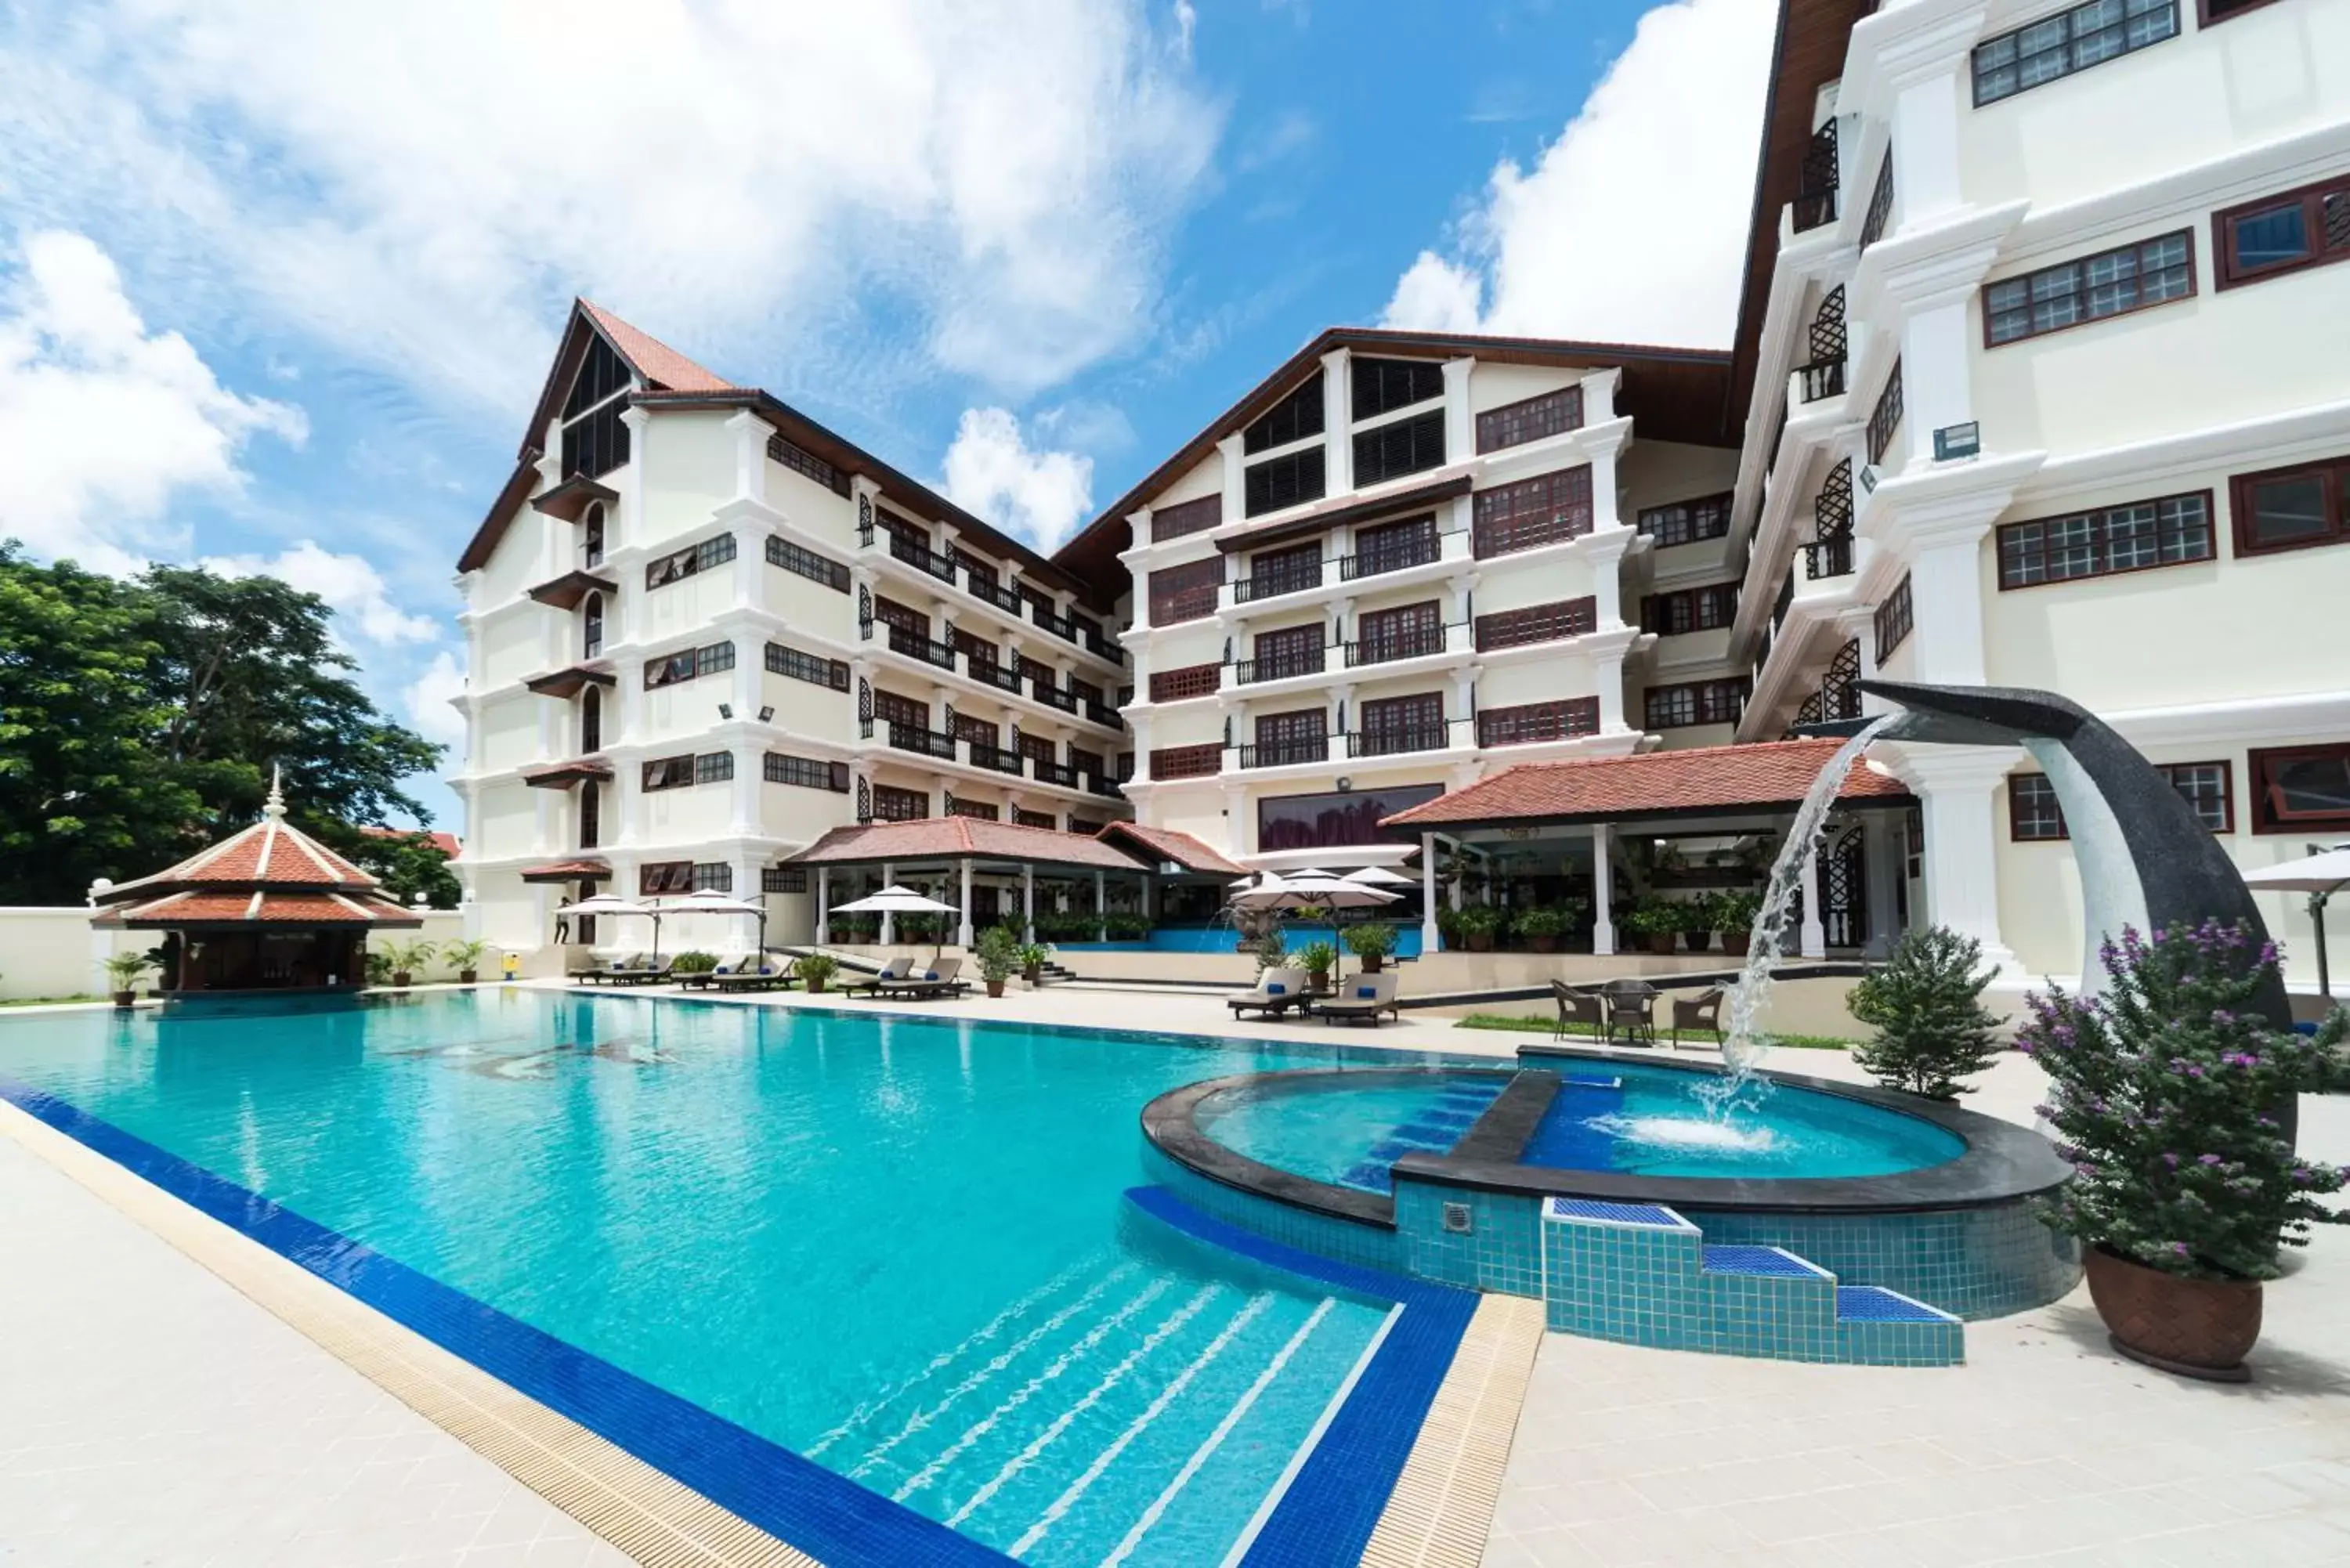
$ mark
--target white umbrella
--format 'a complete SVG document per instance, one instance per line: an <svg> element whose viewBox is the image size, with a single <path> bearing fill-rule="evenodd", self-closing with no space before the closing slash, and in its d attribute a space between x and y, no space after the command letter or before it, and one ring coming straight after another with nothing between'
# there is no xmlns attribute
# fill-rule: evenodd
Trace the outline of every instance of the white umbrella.
<svg viewBox="0 0 2350 1568"><path fill-rule="evenodd" d="M1346 882L1379 887L1414 887L1417 879L1400 875L1385 867L1374 865L1365 867L1340 878Z"/></svg>
<svg viewBox="0 0 2350 1568"><path fill-rule="evenodd" d="M615 893L607 892L594 895L557 908L556 916L633 916L648 918L653 921L653 958L658 961L661 911L659 908L630 901Z"/></svg>
<svg viewBox="0 0 2350 1568"><path fill-rule="evenodd" d="M2321 995L2330 999L2330 980L2325 945L2324 910L2330 895L2350 884L2350 846L2339 846L2314 855L2241 874L2245 886L2258 889L2308 892L2314 925Z"/></svg>
<svg viewBox="0 0 2350 1568"><path fill-rule="evenodd" d="M713 888L702 888L685 896L665 898L654 901L653 910L665 917L682 914L751 915L758 919L760 953L765 955L764 933L767 913L764 905L739 898Z"/></svg>
<svg viewBox="0 0 2350 1568"><path fill-rule="evenodd" d="M1267 877L1265 884L1235 895L1232 901L1237 907L1261 910L1293 910L1302 909L1326 909L1336 911L1382 906L1398 901L1396 894L1360 883L1351 882L1321 872L1284 877Z"/></svg>
<svg viewBox="0 0 2350 1568"><path fill-rule="evenodd" d="M835 907L834 912L895 914L961 914L960 907L933 899L902 886L891 885L872 895ZM936 950L942 952L944 927L942 923Z"/></svg>

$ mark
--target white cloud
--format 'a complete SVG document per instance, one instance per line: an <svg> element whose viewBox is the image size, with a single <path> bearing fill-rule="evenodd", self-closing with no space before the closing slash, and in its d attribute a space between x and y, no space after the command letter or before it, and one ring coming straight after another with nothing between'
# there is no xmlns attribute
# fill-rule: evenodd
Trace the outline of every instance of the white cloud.
<svg viewBox="0 0 2350 1568"><path fill-rule="evenodd" d="M307 431L302 412L289 405L231 392L178 332L151 333L126 295L113 261L83 234L46 230L25 242L21 268L0 294L0 536L16 536L41 556L71 556L99 570L133 571L145 556L184 547L184 534L167 518L170 504L182 490L238 491L245 482L238 454L251 438L264 432L299 444Z"/></svg>
<svg viewBox="0 0 2350 1568"><path fill-rule="evenodd" d="M450 704L465 691L465 676L463 667L451 652L442 649L401 693L410 725L428 739L452 747L452 754L444 763L445 771L458 771L463 761L466 725L463 715Z"/></svg>
<svg viewBox="0 0 2350 1568"><path fill-rule="evenodd" d="M1756 166L1774 9L1769 0L1679 0L1645 14L1630 44L1530 171L1506 159L1495 168L1479 202L1461 222L1451 258L1424 252L1400 279L1384 317L1388 326L1507 333L1708 347L1726 346L1731 337Z"/></svg>
<svg viewBox="0 0 2350 1568"><path fill-rule="evenodd" d="M944 461L943 492L959 505L1023 537L1040 551L1051 552L1073 534L1090 508L1091 459L1066 451L1030 449L1013 413L1000 408L965 410Z"/></svg>
<svg viewBox="0 0 2350 1568"><path fill-rule="evenodd" d="M1137 0L875 0L853 6L592 1L559 6L425 0L383 12L290 0L58 0L17 25L0 48L0 182L21 212L103 212L183 288L215 291L413 383L502 409L527 400L546 363L547 320L569 292L584 292L681 345L736 343L753 362L713 366L748 379L782 365L808 386L924 374L937 362L1022 395L1132 345L1149 331L1171 226L1201 190L1222 113L1193 83L1182 50L1190 24Z"/></svg>
<svg viewBox="0 0 2350 1568"><path fill-rule="evenodd" d="M391 601L384 577L370 562L358 555L329 552L307 538L271 557L251 555L204 558L201 565L225 576L271 576L324 600L338 613L338 629L353 628L368 641L382 645L430 642L443 629L431 618L406 613Z"/></svg>

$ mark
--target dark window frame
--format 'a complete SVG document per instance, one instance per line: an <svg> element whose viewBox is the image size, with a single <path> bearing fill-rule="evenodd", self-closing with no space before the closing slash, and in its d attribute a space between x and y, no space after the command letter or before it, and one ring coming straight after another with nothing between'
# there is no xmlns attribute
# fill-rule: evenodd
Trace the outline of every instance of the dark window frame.
<svg viewBox="0 0 2350 1568"><path fill-rule="evenodd" d="M1981 109L2177 37L2180 34L2177 0L2152 0L2133 13L2126 3L2120 19L2081 32L2074 25L2085 13L2098 8L2097 0L2073 5L1984 40L1970 54L1970 72L1973 107ZM2095 58L2075 62L2071 55L2085 38L2110 33L2119 33L2119 47ZM2052 55L2063 56L2062 68L2030 82L2022 81L2023 61ZM2132 42L2129 36L2131 22L2166 11L2168 30ZM2022 46L2025 35L2042 32L2057 22L2064 24L2062 40L2025 54ZM2017 76L2016 85L1986 96L1984 88L1986 75L2012 69ZM2014 44L2012 54L1996 58L2001 45Z"/></svg>
<svg viewBox="0 0 2350 1568"><path fill-rule="evenodd" d="M1744 677L1730 677L1648 687L1644 694L1643 711L1644 729L1688 728L1721 723L1737 724L1742 719L1746 702L1751 699L1751 679ZM1671 712L1678 714L1686 700L1690 717L1658 717L1658 704L1661 699Z"/></svg>
<svg viewBox="0 0 2350 1568"><path fill-rule="evenodd" d="M640 793L649 794L693 785L697 757L690 753L671 756L648 760L640 765Z"/></svg>
<svg viewBox="0 0 2350 1568"><path fill-rule="evenodd" d="M1154 782L1212 776L1221 770L1223 747L1221 742L1211 742L1171 747L1153 748L1149 753L1149 778Z"/></svg>
<svg viewBox="0 0 2350 1568"><path fill-rule="evenodd" d="M1650 594L1645 598L1642 608L1642 629L1662 635L1685 635L1730 628L1734 622L1740 584L1734 580Z"/></svg>
<svg viewBox="0 0 2350 1568"><path fill-rule="evenodd" d="M1441 407L1355 431L1352 437L1353 479L1356 488L1383 483L1444 466L1447 457L1446 411Z"/></svg>
<svg viewBox="0 0 2350 1568"><path fill-rule="evenodd" d="M2223 291L2279 276L2350 260L2350 229L2337 243L2329 233L2328 207L2339 202L2343 211L2350 211L2350 174L2339 174L2218 210L2212 215L2213 269L2217 289ZM2309 247L2306 255L2247 268L2235 261L2232 226L2244 219L2298 205Z"/></svg>
<svg viewBox="0 0 2350 1568"><path fill-rule="evenodd" d="M847 763L771 752L763 755L762 774L764 782L842 794L848 793L852 782Z"/></svg>
<svg viewBox="0 0 2350 1568"><path fill-rule="evenodd" d="M2208 27L2224 23L2249 12L2263 8L2276 0L2246 0L2241 4L2214 11L2209 0L2198 0L2197 8L2199 27Z"/></svg>
<svg viewBox="0 0 2350 1568"><path fill-rule="evenodd" d="M1589 535L1596 528L1596 499L1591 463L1585 462L1477 492L1472 496L1471 555L1479 559L1493 558L1565 542Z"/></svg>
<svg viewBox="0 0 2350 1568"><path fill-rule="evenodd" d="M2216 836L2234 835L2237 822L2231 765L2226 759L2204 759L2176 763L2157 763L2152 764L2195 813L2199 822ZM2043 773L2035 771L2008 775L2010 842L2033 843L2069 841L2069 826L2053 786ZM2181 774L2200 770L2215 770L2218 777L2219 822L2213 823L2198 808L2197 798L2182 788ZM2033 825L2050 830L2024 833L2027 810Z"/></svg>
<svg viewBox="0 0 2350 1568"><path fill-rule="evenodd" d="M1893 439L1900 431L1906 412L1902 362L1897 358L1873 407L1866 426L1866 444L1871 466L1882 465L1886 452L1892 450Z"/></svg>
<svg viewBox="0 0 2350 1568"><path fill-rule="evenodd" d="M734 535L728 533L712 536L649 561L645 568L647 591L671 586L737 559L739 545Z"/></svg>
<svg viewBox="0 0 2350 1568"><path fill-rule="evenodd" d="M1222 493L1217 493L1170 506L1153 508L1150 514L1151 542L1155 544L1167 542L1212 529L1222 523Z"/></svg>
<svg viewBox="0 0 2350 1568"><path fill-rule="evenodd" d="M1727 536L1734 502L1734 492L1721 492L1639 509L1636 515L1636 533L1654 538L1659 550Z"/></svg>
<svg viewBox="0 0 2350 1568"><path fill-rule="evenodd" d="M764 649L764 668L767 671L843 692L849 691L851 668L847 661L823 658L784 644L768 642Z"/></svg>
<svg viewBox="0 0 2350 1568"><path fill-rule="evenodd" d="M2251 830L2255 835L2329 834L2350 830L2350 811L2280 813L2275 796L2279 793L2268 772L2273 764L2308 758L2340 760L2350 767L2350 742L2319 742L2250 750L2247 758L2247 785L2251 806Z"/></svg>
<svg viewBox="0 0 2350 1568"><path fill-rule="evenodd" d="M1321 500L1329 493L1326 445L1317 443L1244 466L1243 474L1243 516L1251 518Z"/></svg>
<svg viewBox="0 0 2350 1568"><path fill-rule="evenodd" d="M1878 667L1907 640L1914 628L1914 607L1911 574L1906 572L1896 587L1876 608L1873 618L1875 642L1874 661Z"/></svg>
<svg viewBox="0 0 2350 1568"><path fill-rule="evenodd" d="M1149 677L1149 701L1155 704L1194 700L1213 695L1220 689L1222 666L1215 661L1152 671Z"/></svg>
<svg viewBox="0 0 2350 1568"><path fill-rule="evenodd" d="M901 821L928 819L931 815L931 797L928 792L876 783L871 789L871 821Z"/></svg>
<svg viewBox="0 0 2350 1568"><path fill-rule="evenodd" d="M1592 634L1596 628L1596 595L1586 596L1478 616L1471 622L1473 646L1477 651L1483 652L1564 640Z"/></svg>
<svg viewBox="0 0 2350 1568"><path fill-rule="evenodd" d="M1211 617L1217 609L1226 575L1225 556L1218 553L1196 561L1151 570L1145 583L1149 624L1154 628L1185 623Z"/></svg>
<svg viewBox="0 0 2350 1568"><path fill-rule="evenodd" d="M2193 228L2183 228L1985 284L1981 293L1981 338L1986 349L2037 339L2067 330L2119 318L2195 296L2199 287ZM2090 268L2125 254L2133 256L2130 281L2137 296L2133 304L2095 315L2085 310L2072 320L2041 328L2029 321L2040 301L2036 294L2042 279L2067 273L2077 275L2077 284L2070 292L2078 301L2094 301L2095 287L2089 280ZM2155 299L2144 298L2147 250L2176 241L2183 247L2184 262L2167 264L2156 271L2164 274L2184 269L2184 290ZM1993 306L1995 292L2019 286L2025 291L2022 310L2028 321L2025 329L2007 337L1993 335L1997 318L2020 307Z"/></svg>
<svg viewBox="0 0 2350 1568"><path fill-rule="evenodd" d="M779 535L770 535L766 540L764 552L767 563L845 594L851 589L851 574L847 566Z"/></svg>
<svg viewBox="0 0 2350 1568"><path fill-rule="evenodd" d="M1583 428L1585 418L1583 387L1578 383L1482 411L1475 416L1475 448L1478 454L1505 450Z"/></svg>
<svg viewBox="0 0 2350 1568"><path fill-rule="evenodd" d="M731 640L677 651L648 659L643 666L643 686L648 691L694 680L704 676L726 672L735 668L734 648Z"/></svg>
<svg viewBox="0 0 2350 1568"><path fill-rule="evenodd" d="M691 891L695 872L695 863L682 860L642 864L639 867L639 897L683 894Z"/></svg>
<svg viewBox="0 0 2350 1568"><path fill-rule="evenodd" d="M2350 452L2334 458L2233 475L2230 479L2230 505L2234 550L2238 556L2271 556L2341 544L2350 539ZM2277 543L2262 542L2253 534L2255 488L2262 483L2314 475L2319 481L2327 525L2325 533Z"/></svg>
<svg viewBox="0 0 2350 1568"><path fill-rule="evenodd" d="M1243 454L1250 456L1276 450L1327 432L1326 375L1320 369L1243 428Z"/></svg>
<svg viewBox="0 0 2350 1568"><path fill-rule="evenodd" d="M1482 747L1549 743L1598 733L1599 708L1597 696L1548 700L1525 704L1481 710L1476 716L1478 744Z"/></svg>
<svg viewBox="0 0 2350 1568"><path fill-rule="evenodd" d="M2078 512L2018 520L1998 526L1994 539L1994 564L2000 592L2016 591L2214 561L2218 558L2213 493L2206 489L2136 500ZM2146 507L2155 508L2156 556L2155 560L2120 566L2110 566L2114 521L2117 514ZM2164 558L2161 545L2164 508L2192 502L2202 508L2203 555ZM2054 576L2048 566L2056 547L2050 544L2050 531L2058 526L2085 520L2091 524L2092 566L2086 573ZM2036 577L2010 579L2010 560L2020 558L2018 542L2032 529L2042 530L2037 554L2042 574Z"/></svg>
<svg viewBox="0 0 2350 1568"><path fill-rule="evenodd" d="M1392 357L1353 356L1349 361L1349 421L1356 424L1444 397L1444 360Z"/></svg>
<svg viewBox="0 0 2350 1568"><path fill-rule="evenodd" d="M765 894L804 894L810 891L808 869L805 867L763 867L761 875L761 893Z"/></svg>

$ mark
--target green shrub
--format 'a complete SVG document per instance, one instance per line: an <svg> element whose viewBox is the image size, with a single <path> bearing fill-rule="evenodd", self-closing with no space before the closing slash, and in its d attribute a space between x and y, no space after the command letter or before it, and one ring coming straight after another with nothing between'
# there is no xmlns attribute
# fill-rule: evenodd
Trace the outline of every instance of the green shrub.
<svg viewBox="0 0 2350 1568"><path fill-rule="evenodd" d="M1886 963L1854 985L1846 1003L1851 1015L1877 1032L1855 1050L1855 1060L1886 1085L1929 1098L1949 1099L1966 1090L1962 1080L1988 1069L1997 1057L1993 1035L1997 1020L1978 1000L1996 971L1973 971L1981 956L1981 943L1941 926L1907 931L1896 943Z"/></svg>
<svg viewBox="0 0 2350 1568"><path fill-rule="evenodd" d="M1002 983L1021 968L1022 944L1014 934L1001 927L991 927L977 939L973 954L983 980L994 984Z"/></svg>
<svg viewBox="0 0 2350 1568"><path fill-rule="evenodd" d="M1381 922L1368 922L1349 927L1342 935L1347 950L1359 958L1384 959L1394 952L1397 942L1397 931L1394 926Z"/></svg>
<svg viewBox="0 0 2350 1568"><path fill-rule="evenodd" d="M1297 955L1297 963L1311 975L1326 975L1336 962L1337 955L1336 949L1329 942L1317 940L1307 945Z"/></svg>
<svg viewBox="0 0 2350 1568"><path fill-rule="evenodd" d="M1565 929L1567 922L1564 912L1553 908L1535 907L1520 911L1512 920L1513 928L1519 935L1528 937L1555 937Z"/></svg>
<svg viewBox="0 0 2350 1568"><path fill-rule="evenodd" d="M145 973L156 967L154 960L144 952L126 952L113 955L105 960L102 966L113 992L134 991Z"/></svg>
<svg viewBox="0 0 2350 1568"><path fill-rule="evenodd" d="M390 958L384 951L370 950L364 955L364 971L367 984L379 987L390 985L394 972Z"/></svg>
<svg viewBox="0 0 2350 1568"><path fill-rule="evenodd" d="M1152 921L1138 913L1113 912L1107 916L1104 922L1108 939L1114 941L1147 941L1154 928Z"/></svg>
<svg viewBox="0 0 2350 1568"><path fill-rule="evenodd" d="M1504 912L1495 906L1473 904L1458 912L1457 927L1463 935L1493 935L1499 933L1504 923Z"/></svg>
<svg viewBox="0 0 2350 1568"><path fill-rule="evenodd" d="M1438 909L1435 919L1440 939L1449 945L1457 943L1463 933L1460 911L1450 905L1443 905Z"/></svg>
<svg viewBox="0 0 2350 1568"><path fill-rule="evenodd" d="M839 971L839 963L831 955L818 952L802 955L794 965L795 973L805 982L827 982Z"/></svg>
<svg viewBox="0 0 2350 1568"><path fill-rule="evenodd" d="M1708 913L1712 922L1711 929L1719 932L1732 933L1750 930L1763 904L1762 893L1754 889L1740 889L1714 894L1708 901Z"/></svg>
<svg viewBox="0 0 2350 1568"><path fill-rule="evenodd" d="M1641 936L1678 932L1683 929L1678 907L1663 899L1647 898L1636 903L1618 922L1622 930L1628 934Z"/></svg>
<svg viewBox="0 0 2350 1568"><path fill-rule="evenodd" d="M716 969L718 961L715 955L705 951L691 950L675 955L671 965L673 972L683 974L709 973Z"/></svg>
<svg viewBox="0 0 2350 1568"><path fill-rule="evenodd" d="M483 940L452 939L442 945L442 956L452 968L462 972L477 970L480 961L489 950L490 944Z"/></svg>

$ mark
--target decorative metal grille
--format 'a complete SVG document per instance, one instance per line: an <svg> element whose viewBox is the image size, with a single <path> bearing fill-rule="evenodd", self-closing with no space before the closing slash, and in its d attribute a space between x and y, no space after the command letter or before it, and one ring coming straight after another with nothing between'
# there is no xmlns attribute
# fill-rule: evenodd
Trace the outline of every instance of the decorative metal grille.
<svg viewBox="0 0 2350 1568"><path fill-rule="evenodd" d="M873 820L871 787L869 778L860 774L855 781L856 817L859 824L868 824Z"/></svg>
<svg viewBox="0 0 2350 1568"><path fill-rule="evenodd" d="M1848 349L1846 287L1840 283L1824 297L1809 328L1810 355L1813 361L1841 360L1846 357Z"/></svg>
<svg viewBox="0 0 2350 1568"><path fill-rule="evenodd" d="M873 691L869 679L859 677L858 684L858 717L861 723L869 724L874 717L874 704Z"/></svg>
<svg viewBox="0 0 2350 1568"><path fill-rule="evenodd" d="M1817 872L1822 904L1821 919L1828 948L1856 948L1865 944L1866 926L1865 863L1862 834L1857 823L1848 824L1820 850Z"/></svg>
<svg viewBox="0 0 2350 1568"><path fill-rule="evenodd" d="M1861 672L1860 641L1856 638L1847 641L1833 658L1825 675L1820 691L1821 715L1825 720L1843 720L1857 718L1861 715L1861 696L1857 685Z"/></svg>

